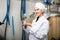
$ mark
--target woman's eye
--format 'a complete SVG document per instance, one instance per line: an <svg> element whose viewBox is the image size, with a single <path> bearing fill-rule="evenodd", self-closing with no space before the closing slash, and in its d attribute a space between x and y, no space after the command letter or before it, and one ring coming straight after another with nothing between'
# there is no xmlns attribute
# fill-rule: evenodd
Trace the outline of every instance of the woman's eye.
<svg viewBox="0 0 60 40"><path fill-rule="evenodd" d="M38 8L37 10L39 10Z"/></svg>
<svg viewBox="0 0 60 40"><path fill-rule="evenodd" d="M33 11L38 11L40 9L36 9Z"/></svg>

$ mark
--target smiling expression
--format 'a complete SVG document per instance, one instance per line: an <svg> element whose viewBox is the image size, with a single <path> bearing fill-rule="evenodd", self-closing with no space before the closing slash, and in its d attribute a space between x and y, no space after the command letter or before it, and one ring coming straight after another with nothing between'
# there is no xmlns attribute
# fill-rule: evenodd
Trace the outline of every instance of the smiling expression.
<svg viewBox="0 0 60 40"><path fill-rule="evenodd" d="M43 13L41 9L36 7L34 9L34 14L37 16L41 16Z"/></svg>

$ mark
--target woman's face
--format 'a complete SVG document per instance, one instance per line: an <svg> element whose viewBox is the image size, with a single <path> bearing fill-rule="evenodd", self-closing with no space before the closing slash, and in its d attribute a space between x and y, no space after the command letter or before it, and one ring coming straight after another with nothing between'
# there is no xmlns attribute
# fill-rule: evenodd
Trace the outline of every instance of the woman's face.
<svg viewBox="0 0 60 40"><path fill-rule="evenodd" d="M34 13L37 17L40 16L41 16L42 12L42 10L36 7L34 9Z"/></svg>

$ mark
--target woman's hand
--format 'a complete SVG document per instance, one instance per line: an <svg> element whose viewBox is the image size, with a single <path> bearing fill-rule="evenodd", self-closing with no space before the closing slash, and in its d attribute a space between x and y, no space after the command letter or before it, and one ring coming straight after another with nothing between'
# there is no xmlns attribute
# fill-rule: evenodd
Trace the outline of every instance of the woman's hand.
<svg viewBox="0 0 60 40"><path fill-rule="evenodd" d="M24 27L25 26L27 26L27 21L25 19L23 22Z"/></svg>
<svg viewBox="0 0 60 40"><path fill-rule="evenodd" d="M25 19L23 22L24 27L25 26L32 26L30 22L29 24Z"/></svg>

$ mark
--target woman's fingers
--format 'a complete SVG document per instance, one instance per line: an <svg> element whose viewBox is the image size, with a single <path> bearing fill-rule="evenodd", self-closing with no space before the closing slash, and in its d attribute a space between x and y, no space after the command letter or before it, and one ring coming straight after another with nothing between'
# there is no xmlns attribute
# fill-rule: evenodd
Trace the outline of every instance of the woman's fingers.
<svg viewBox="0 0 60 40"><path fill-rule="evenodd" d="M27 21L25 21L27 20L23 21L23 25L27 25Z"/></svg>

